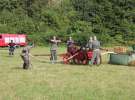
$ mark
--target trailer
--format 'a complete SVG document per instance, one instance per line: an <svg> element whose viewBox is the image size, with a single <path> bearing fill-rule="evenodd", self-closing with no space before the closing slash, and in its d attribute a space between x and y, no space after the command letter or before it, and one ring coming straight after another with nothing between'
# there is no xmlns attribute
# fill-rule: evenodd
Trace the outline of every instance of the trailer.
<svg viewBox="0 0 135 100"><path fill-rule="evenodd" d="M16 45L21 46L26 46L27 45L26 40L26 35L24 34L0 34L0 47L4 47L8 46L8 45L12 39L15 44L16 42Z"/></svg>

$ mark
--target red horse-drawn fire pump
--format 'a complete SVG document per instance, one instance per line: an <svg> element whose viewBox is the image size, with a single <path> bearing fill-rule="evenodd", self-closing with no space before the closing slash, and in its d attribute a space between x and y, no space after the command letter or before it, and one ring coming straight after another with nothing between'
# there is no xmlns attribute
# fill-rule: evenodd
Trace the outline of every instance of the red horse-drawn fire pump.
<svg viewBox="0 0 135 100"><path fill-rule="evenodd" d="M93 53L93 51L91 50L86 49L85 47L81 47L74 45L72 45L69 49L68 47L67 53L63 54L62 57L64 63L67 64L82 64L85 65L90 63L88 62L92 59ZM96 58L94 63L95 65L96 63Z"/></svg>

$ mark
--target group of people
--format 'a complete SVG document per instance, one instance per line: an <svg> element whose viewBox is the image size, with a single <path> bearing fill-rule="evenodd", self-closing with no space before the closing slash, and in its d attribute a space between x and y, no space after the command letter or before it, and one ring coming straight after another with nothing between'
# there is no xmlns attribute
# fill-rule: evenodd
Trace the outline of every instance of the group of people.
<svg viewBox="0 0 135 100"><path fill-rule="evenodd" d="M100 64L100 56L101 58L100 51L100 42L98 41L96 36L92 37L90 37L86 45L85 46L88 51L92 51L93 53L92 59L89 61L90 66L91 65L93 65L96 59L96 64ZM51 45L50 50L51 57L50 58L51 63L53 64L57 62L57 56L58 44L62 42L62 41L56 38L56 36L52 36L54 37L50 40ZM23 67L24 69L28 69L30 66L30 49L33 47L29 45L28 45L22 49L21 58L22 58L24 63L23 62ZM69 40L68 38L66 45L67 43L67 52L70 52L72 46L73 47L75 45L75 41L71 38L73 37L69 37ZM13 41L12 39L11 41L8 46L9 46L9 55L14 55L14 52L16 45Z"/></svg>
<svg viewBox="0 0 135 100"><path fill-rule="evenodd" d="M96 36L92 37L90 37L86 45L85 44L85 48L89 49L88 50L93 52L93 54L92 58L89 62L90 65L93 65L96 59L96 64L100 64L101 60L100 47L100 42L98 41ZM57 40L55 35L54 37L53 35L53 39L51 39L51 49L50 47L51 54L51 58L50 59L52 64L54 64L57 60L57 53L58 43L62 42L60 41L62 40ZM67 52L70 52L71 48L75 43L75 41L71 38L73 37L69 37L68 41L67 42Z"/></svg>

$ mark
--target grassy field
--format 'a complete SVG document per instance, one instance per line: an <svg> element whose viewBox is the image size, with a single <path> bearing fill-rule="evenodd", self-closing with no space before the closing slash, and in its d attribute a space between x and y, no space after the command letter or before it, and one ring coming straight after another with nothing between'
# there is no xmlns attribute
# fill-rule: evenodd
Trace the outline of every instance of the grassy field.
<svg viewBox="0 0 135 100"><path fill-rule="evenodd" d="M95 66L91 67L89 66L77 65L73 65L53 64L40 62L35 59L32 59L32 65L33 65L32 69L28 70L23 70L22 67L22 61L19 55L21 49L17 49L19 50L16 50L16 55L13 57L8 56L8 51L6 50L0 50L0 100L135 100L135 67L121 66L105 64L103 64L99 67ZM39 48L34 48L31 53L34 54L45 54L49 53L49 48L37 47ZM50 59L47 57L40 57L38 58L44 60L48 61ZM62 47L59 52L63 52L64 50Z"/></svg>

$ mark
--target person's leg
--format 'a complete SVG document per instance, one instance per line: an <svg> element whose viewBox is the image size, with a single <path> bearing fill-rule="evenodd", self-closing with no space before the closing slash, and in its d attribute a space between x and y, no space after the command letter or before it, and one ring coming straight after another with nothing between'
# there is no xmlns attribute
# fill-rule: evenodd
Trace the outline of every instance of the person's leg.
<svg viewBox="0 0 135 100"><path fill-rule="evenodd" d="M93 51L93 55L91 61L89 61L89 65L93 65L95 61L97 55L96 51Z"/></svg>
<svg viewBox="0 0 135 100"><path fill-rule="evenodd" d="M24 63L23 65L23 69L28 69L30 65L30 61L28 57L25 56L23 59Z"/></svg>
<svg viewBox="0 0 135 100"><path fill-rule="evenodd" d="M30 66L30 61L26 59L24 60L23 69L28 69Z"/></svg>
<svg viewBox="0 0 135 100"><path fill-rule="evenodd" d="M33 67L30 59L29 60L29 68L32 68Z"/></svg>
<svg viewBox="0 0 135 100"><path fill-rule="evenodd" d="M10 53L10 55L14 55L14 48L12 46L9 51Z"/></svg>
<svg viewBox="0 0 135 100"><path fill-rule="evenodd" d="M12 49L11 54L12 55L14 55L14 51Z"/></svg>
<svg viewBox="0 0 135 100"><path fill-rule="evenodd" d="M96 62L97 65L100 65L101 61L101 56L100 51L97 51Z"/></svg>
<svg viewBox="0 0 135 100"><path fill-rule="evenodd" d="M54 63L55 59L54 54L55 54L54 50L51 50L51 63Z"/></svg>
<svg viewBox="0 0 135 100"><path fill-rule="evenodd" d="M57 60L57 51L55 49L54 54L54 62L58 61Z"/></svg>
<svg viewBox="0 0 135 100"><path fill-rule="evenodd" d="M26 63L24 61L23 65L23 69L26 69Z"/></svg>
<svg viewBox="0 0 135 100"><path fill-rule="evenodd" d="M14 47L12 50L12 55L14 55Z"/></svg>
<svg viewBox="0 0 135 100"><path fill-rule="evenodd" d="M50 61L52 61L52 51L50 49Z"/></svg>
<svg viewBox="0 0 135 100"><path fill-rule="evenodd" d="M100 64L102 64L102 57L100 52Z"/></svg>
<svg viewBox="0 0 135 100"><path fill-rule="evenodd" d="M53 56L53 51L52 50L50 51L51 55L50 60L52 64Z"/></svg>
<svg viewBox="0 0 135 100"><path fill-rule="evenodd" d="M30 65L30 61L28 60L26 64L26 69L29 69Z"/></svg>
<svg viewBox="0 0 135 100"><path fill-rule="evenodd" d="M11 55L11 48L9 48L9 55Z"/></svg>

